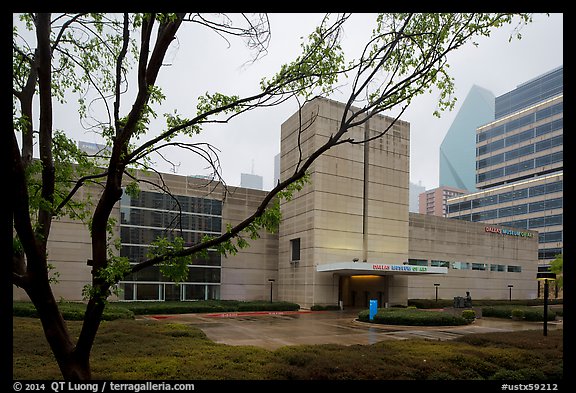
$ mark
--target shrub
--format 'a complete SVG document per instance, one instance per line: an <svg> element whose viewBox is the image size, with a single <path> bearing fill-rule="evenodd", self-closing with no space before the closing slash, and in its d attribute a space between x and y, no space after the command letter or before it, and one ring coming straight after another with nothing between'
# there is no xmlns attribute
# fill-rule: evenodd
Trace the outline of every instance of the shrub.
<svg viewBox="0 0 576 393"><path fill-rule="evenodd" d="M60 312L65 320L83 320L86 308L86 304L79 302L60 302L59 304ZM134 319L134 313L128 309L108 303L105 308L102 316L102 320L130 319ZM38 318L39 316L32 302L13 302L13 315L16 316Z"/></svg>
<svg viewBox="0 0 576 393"><path fill-rule="evenodd" d="M482 306L486 307L499 306L543 306L543 299L522 299L524 300L515 299L511 302L507 299L472 299L473 306ZM408 299L408 305L412 305L417 307L426 309L431 308L438 308L453 307L453 299L438 299L437 303L435 299ZM563 304L563 299L548 299L549 305L559 305Z"/></svg>
<svg viewBox="0 0 576 393"><path fill-rule="evenodd" d="M371 322L375 323L395 325L424 326L450 326L465 325L469 322L462 317L443 312L412 309L390 309L379 309ZM358 320L366 322L370 322L369 317L369 310L363 310L358 315Z"/></svg>
<svg viewBox="0 0 576 393"><path fill-rule="evenodd" d="M340 307L337 305L312 305L310 309L313 311L336 310L340 310Z"/></svg>
<svg viewBox="0 0 576 393"><path fill-rule="evenodd" d="M544 321L543 307L523 306L512 306L510 305L506 306L500 306L482 307L482 316L487 317L503 318L508 319L512 317L512 312L515 310L522 311L524 315L524 319L527 321ZM556 319L556 314L553 310L549 309L548 312L548 321L552 321Z"/></svg>
<svg viewBox="0 0 576 393"><path fill-rule="evenodd" d="M519 320L521 320L525 318L524 311L521 309L514 309L511 311L511 315L512 319Z"/></svg>
<svg viewBox="0 0 576 393"><path fill-rule="evenodd" d="M468 309L462 311L462 317L467 321L470 323L475 320L476 316L476 314L474 310Z"/></svg>
<svg viewBox="0 0 576 393"><path fill-rule="evenodd" d="M297 304L288 302L278 302L256 301L240 303L237 308L238 311L296 311L301 307Z"/></svg>
<svg viewBox="0 0 576 393"><path fill-rule="evenodd" d="M204 301L186 301L148 302L111 302L106 305L103 316L103 320L110 320L122 318L133 319L135 315L174 314L197 313L223 312L246 311L292 311L299 310L300 306L296 303L284 302L272 302L262 301L244 302L232 300L208 300ZM86 304L78 302L62 302L58 305L65 320L83 320ZM37 318L38 314L34 306L31 302L13 302L13 316L33 317Z"/></svg>

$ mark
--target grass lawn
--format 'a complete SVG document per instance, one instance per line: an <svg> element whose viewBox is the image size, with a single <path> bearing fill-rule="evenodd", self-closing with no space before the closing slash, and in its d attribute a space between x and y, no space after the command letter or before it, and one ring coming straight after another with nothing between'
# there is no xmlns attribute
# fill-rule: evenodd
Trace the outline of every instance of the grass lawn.
<svg viewBox="0 0 576 393"><path fill-rule="evenodd" d="M388 340L371 345L342 346L337 344L289 346L272 351L252 346L230 346L211 342L200 329L164 320L133 320L120 319L102 322L92 354L91 362L93 379L118 380L321 380L410 380L485 379L537 381L561 379L563 374L563 330L551 330L545 338L541 330L467 335L455 341L431 341L418 339L398 341ZM45 339L39 320L35 318L13 317L13 378L18 380L61 379L61 375ZM73 334L79 334L80 321L67 321Z"/></svg>

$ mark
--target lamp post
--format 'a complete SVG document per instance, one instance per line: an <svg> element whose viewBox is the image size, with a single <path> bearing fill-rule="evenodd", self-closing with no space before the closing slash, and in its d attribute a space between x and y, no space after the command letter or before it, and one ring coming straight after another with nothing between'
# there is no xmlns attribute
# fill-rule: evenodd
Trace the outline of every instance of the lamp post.
<svg viewBox="0 0 576 393"><path fill-rule="evenodd" d="M273 284L275 280L276 279L268 279L268 280L270 283L270 301L272 304L273 300Z"/></svg>
<svg viewBox="0 0 576 393"><path fill-rule="evenodd" d="M548 308L548 301L549 281L556 281L556 274L552 272L537 272L537 280L544 281L544 316L543 335L547 337Z"/></svg>
<svg viewBox="0 0 576 393"><path fill-rule="evenodd" d="M509 290L509 300L511 303L512 297L512 291L513 285L509 284L508 286Z"/></svg>
<svg viewBox="0 0 576 393"><path fill-rule="evenodd" d="M434 283L435 289L435 300L437 304L438 301L438 287L441 285L438 283Z"/></svg>

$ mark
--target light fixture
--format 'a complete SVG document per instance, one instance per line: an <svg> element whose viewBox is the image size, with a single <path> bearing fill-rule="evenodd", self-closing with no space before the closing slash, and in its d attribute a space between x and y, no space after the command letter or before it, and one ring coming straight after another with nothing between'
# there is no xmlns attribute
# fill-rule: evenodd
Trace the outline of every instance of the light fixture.
<svg viewBox="0 0 576 393"><path fill-rule="evenodd" d="M547 337L548 308L548 299L549 285L549 281L553 281L556 280L556 274L552 272L537 272L537 280L544 281L544 314L543 335Z"/></svg>

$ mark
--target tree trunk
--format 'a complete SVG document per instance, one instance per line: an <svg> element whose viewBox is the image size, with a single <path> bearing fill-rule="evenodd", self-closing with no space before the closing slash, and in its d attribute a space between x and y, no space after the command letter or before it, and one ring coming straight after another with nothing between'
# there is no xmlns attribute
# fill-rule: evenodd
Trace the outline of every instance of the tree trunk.
<svg viewBox="0 0 576 393"><path fill-rule="evenodd" d="M65 380L90 380L91 374L89 359L89 352L79 351L75 346L65 321L59 310L58 305L54 297L50 286L46 280L36 280L32 281L30 286L26 290L38 313L47 340L59 366L62 375Z"/></svg>

